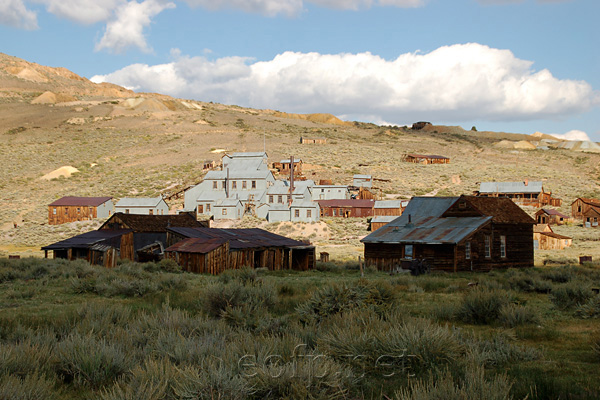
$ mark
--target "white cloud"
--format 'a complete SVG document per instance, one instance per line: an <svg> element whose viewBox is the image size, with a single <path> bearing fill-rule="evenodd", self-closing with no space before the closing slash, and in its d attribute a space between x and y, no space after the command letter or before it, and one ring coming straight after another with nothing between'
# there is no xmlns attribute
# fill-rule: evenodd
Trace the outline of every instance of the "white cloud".
<svg viewBox="0 0 600 400"><path fill-rule="evenodd" d="M516 58L510 50L501 50L474 43L442 47L428 54L410 53L400 55L396 60L387 60L369 53L324 55L317 53L285 52L268 61L252 62L248 59L236 57L224 58L211 61L203 57L178 57L171 63L157 66L133 65L108 75L93 77L94 81L106 81L147 91L156 91L174 96L261 108L274 108L291 112L328 112L338 115L346 114L350 118L367 115L393 123L419 119L453 121L476 120L503 121L529 120L562 116L581 113L598 104L598 96L586 82L556 79L548 70L532 71L532 62Z"/></svg>
<svg viewBox="0 0 600 400"><path fill-rule="evenodd" d="M59 17L83 24L92 24L109 20L112 16L114 11L120 6L124 5L127 2L124 0L42 0L46 5L47 11Z"/></svg>
<svg viewBox="0 0 600 400"><path fill-rule="evenodd" d="M0 24L6 25L22 29L33 30L38 28L37 21L37 16L35 12L27 9L23 0L2 0L0 3Z"/></svg>
<svg viewBox="0 0 600 400"><path fill-rule="evenodd" d="M572 130L564 134L550 134L553 136L559 139L578 141L590 141L590 139L587 133L583 131L577 130Z"/></svg>
<svg viewBox="0 0 600 400"><path fill-rule="evenodd" d="M151 50L146 41L144 34L144 28L150 25L152 18L166 9L175 7L175 3L158 0L146 0L140 3L133 1L120 5L116 10L116 18L108 22L104 35L96 46L97 51L105 49L112 51L116 53L120 53L131 47L136 47L145 52L150 52Z"/></svg>
<svg viewBox="0 0 600 400"><path fill-rule="evenodd" d="M273 16L281 14L291 16L298 14L303 10L303 0L185 0L191 7L199 6L210 10L229 9L240 10L246 12L264 14L262 15Z"/></svg>

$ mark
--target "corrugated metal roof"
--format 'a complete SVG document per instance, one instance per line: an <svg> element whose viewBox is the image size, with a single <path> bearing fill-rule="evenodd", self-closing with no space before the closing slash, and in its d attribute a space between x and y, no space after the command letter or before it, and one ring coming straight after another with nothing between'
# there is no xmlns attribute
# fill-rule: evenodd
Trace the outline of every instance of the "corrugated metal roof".
<svg viewBox="0 0 600 400"><path fill-rule="evenodd" d="M104 203L112 199L112 197L82 197L70 196L66 196L57 200L50 204L50 206L99 206Z"/></svg>
<svg viewBox="0 0 600 400"><path fill-rule="evenodd" d="M241 203L239 199L223 199L215 202L214 207L235 207L239 205L241 205Z"/></svg>
<svg viewBox="0 0 600 400"><path fill-rule="evenodd" d="M158 196L153 198L122 198L117 202L116 207L155 207L162 201L162 197Z"/></svg>
<svg viewBox="0 0 600 400"><path fill-rule="evenodd" d="M197 221L195 217L188 213L184 213L176 215L151 215L127 214L118 212L112 215L99 229L111 229L112 226L120 226L126 229L130 229L135 232L166 232L168 227L201 227L206 226L206 222Z"/></svg>
<svg viewBox="0 0 600 400"><path fill-rule="evenodd" d="M524 181L517 182L484 182L480 183L479 193L542 193L542 187L543 186L541 181L528 181L527 186Z"/></svg>
<svg viewBox="0 0 600 400"><path fill-rule="evenodd" d="M400 217L398 216L376 216L371 219L371 223L389 223L393 221L398 218Z"/></svg>
<svg viewBox="0 0 600 400"><path fill-rule="evenodd" d="M343 207L364 208L372 208L374 205L374 200L370 199L333 199L331 200L317 200L317 202L321 208L326 207Z"/></svg>
<svg viewBox="0 0 600 400"><path fill-rule="evenodd" d="M306 248L315 247L309 244L269 232L258 228L244 229L228 229L206 228L169 228L169 230L183 236L190 238L198 238L206 240L215 239L219 239L229 241L231 250L237 249L271 247Z"/></svg>
<svg viewBox="0 0 600 400"><path fill-rule="evenodd" d="M311 201L307 200L294 200L291 205L291 208L315 208L319 207L318 203L316 202Z"/></svg>
<svg viewBox="0 0 600 400"><path fill-rule="evenodd" d="M208 191L201 192L198 197L196 201L199 202L215 201L226 198L226 193L222 190L214 190L216 191L206 190Z"/></svg>
<svg viewBox="0 0 600 400"><path fill-rule="evenodd" d="M488 216L493 216L493 223L505 223L512 224L517 223L534 224L535 220L531 217L510 199L506 198L467 196L462 195L460 199L464 199L476 208L481 214Z"/></svg>
<svg viewBox="0 0 600 400"><path fill-rule="evenodd" d="M230 154L227 154L223 157L238 158L246 158L263 157L267 157L267 153L265 152L235 152Z"/></svg>
<svg viewBox="0 0 600 400"><path fill-rule="evenodd" d="M372 177L371 175L359 174L355 174L353 177L353 179L371 179Z"/></svg>
<svg viewBox="0 0 600 400"><path fill-rule="evenodd" d="M562 235L552 232L535 232L549 237L551 237L557 239L562 239L566 240L569 239L573 239L570 237Z"/></svg>
<svg viewBox="0 0 600 400"><path fill-rule="evenodd" d="M562 218L568 219L569 217L563 214L556 210L552 209L542 209L537 213L543 212L541 213L545 213L549 215L554 215L558 216Z"/></svg>
<svg viewBox="0 0 600 400"><path fill-rule="evenodd" d="M205 254L210 252L220 247L224 244L227 243L227 239L217 238L210 239L196 238L188 238L169 247L164 252L174 252L197 253Z"/></svg>
<svg viewBox="0 0 600 400"><path fill-rule="evenodd" d="M374 206L374 208L378 209L382 209L393 208L397 209L402 207L402 200L378 200L380 201L375 201Z"/></svg>
<svg viewBox="0 0 600 400"><path fill-rule="evenodd" d="M584 203L592 206L599 207L600 207L600 200L591 198L583 198L579 197L581 198L576 199L572 204L578 200L580 200Z"/></svg>
<svg viewBox="0 0 600 400"><path fill-rule="evenodd" d="M313 189L328 189L326 188L333 189L344 189L348 190L348 187L345 185L315 185L314 184Z"/></svg>
<svg viewBox="0 0 600 400"><path fill-rule="evenodd" d="M438 155L426 155L418 154L410 153L412 154L408 154L407 156L415 158L419 158L438 159L449 159L449 158L444 156Z"/></svg>
<svg viewBox="0 0 600 400"><path fill-rule="evenodd" d="M99 244L107 240L121 236L132 231L130 230L96 230L84 233L52 244L41 248L43 250L59 250L71 248L89 248L97 244Z"/></svg>
<svg viewBox="0 0 600 400"><path fill-rule="evenodd" d="M264 179L273 174L268 170L261 170L241 168L239 169L235 169L230 168L228 176L226 170L213 171L209 171L204 178L204 180L221 180L227 179L243 180L260 179Z"/></svg>

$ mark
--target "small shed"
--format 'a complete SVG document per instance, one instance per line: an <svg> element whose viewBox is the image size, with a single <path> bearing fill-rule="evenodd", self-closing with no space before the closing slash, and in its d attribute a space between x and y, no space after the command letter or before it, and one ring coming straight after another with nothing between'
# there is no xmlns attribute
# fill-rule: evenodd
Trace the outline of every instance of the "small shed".
<svg viewBox="0 0 600 400"><path fill-rule="evenodd" d="M48 225L55 225L79 221L85 221L98 218L102 219L107 218L113 213L113 206L112 197L85 197L67 196L59 199L48 205Z"/></svg>
<svg viewBox="0 0 600 400"><path fill-rule="evenodd" d="M580 197L571 203L571 207L572 213L572 217L576 219L583 220L584 218L584 213L592 209L600 211L600 200L591 198L586 198Z"/></svg>
<svg viewBox="0 0 600 400"><path fill-rule="evenodd" d="M396 219L398 216L393 215L387 216L383 216L379 215L381 216L374 216L371 220L370 225L370 229L371 231L375 231Z"/></svg>
<svg viewBox="0 0 600 400"><path fill-rule="evenodd" d="M312 201L321 200L346 199L350 199L350 194L348 186L342 185L315 185L311 187Z"/></svg>
<svg viewBox="0 0 600 400"><path fill-rule="evenodd" d="M358 187L371 188L373 180L371 175L357 174L356 173L353 177L353 185L354 187Z"/></svg>
<svg viewBox="0 0 600 400"><path fill-rule="evenodd" d="M300 144L326 144L327 140L326 138L312 138L300 137Z"/></svg>
<svg viewBox="0 0 600 400"><path fill-rule="evenodd" d="M400 216L408 204L408 200L378 200L380 201L375 201L374 205L373 216Z"/></svg>
<svg viewBox="0 0 600 400"><path fill-rule="evenodd" d="M587 228L594 227L594 228L599 226L600 216L600 211L596 208L590 208L583 212L583 226Z"/></svg>
<svg viewBox="0 0 600 400"><path fill-rule="evenodd" d="M214 220L227 219L239 219L243 217L244 207L239 199L225 199L219 200L214 204Z"/></svg>
<svg viewBox="0 0 600 400"><path fill-rule="evenodd" d="M444 156L438 155L427 155L410 153L405 156L405 161L408 162L423 164L450 164L450 158Z"/></svg>
<svg viewBox="0 0 600 400"><path fill-rule="evenodd" d="M110 268L115 267L117 259L122 258L128 258L128 255L133 254L133 232L130 230L95 230L66 239L41 248L45 253L45 257L48 258L48 252L52 250L54 259L60 258L70 260L83 259L92 264L104 266Z"/></svg>
<svg viewBox="0 0 600 400"><path fill-rule="evenodd" d="M534 231L533 235L534 241L534 248L542 250L562 250L567 247L570 247L572 243L572 238L567 236L561 235L553 232L552 228L547 224L538 224L534 226Z"/></svg>
<svg viewBox="0 0 600 400"><path fill-rule="evenodd" d="M165 251L166 257L177 261L184 269L194 272L217 274L227 269L239 269L244 267L261 268L267 268L271 270L283 270L288 269L303 270L314 269L315 263L315 247L309 243L298 241L257 228L247 229L186 228L168 228L168 240L169 246ZM225 250L224 244L228 242L227 257L224 256ZM183 257L182 253L189 253Z"/></svg>
<svg viewBox="0 0 600 400"><path fill-rule="evenodd" d="M291 203L290 209L290 218L292 222L315 222L319 220L320 214L319 203L311 201L296 200Z"/></svg>
<svg viewBox="0 0 600 400"><path fill-rule="evenodd" d="M152 198L123 198L118 201L115 206L115 212L121 212L127 214L159 215L169 215L169 207L165 201L161 196Z"/></svg>
<svg viewBox="0 0 600 400"><path fill-rule="evenodd" d="M289 174L291 169L291 163L292 163L291 159L285 159L278 162L273 162L273 166L279 173L284 174ZM295 159L294 157L293 164L294 174L302 175L302 169L303 161L300 159Z"/></svg>
<svg viewBox="0 0 600 400"><path fill-rule="evenodd" d="M553 209L544 209L544 208L537 211L535 215L535 218L538 224L562 225L568 221L569 217Z"/></svg>
<svg viewBox="0 0 600 400"><path fill-rule="evenodd" d="M344 200L318 200L318 202L320 209L321 218L326 217L341 217L345 218L352 217L368 217L373 216L373 209L375 201L373 200L348 199Z"/></svg>

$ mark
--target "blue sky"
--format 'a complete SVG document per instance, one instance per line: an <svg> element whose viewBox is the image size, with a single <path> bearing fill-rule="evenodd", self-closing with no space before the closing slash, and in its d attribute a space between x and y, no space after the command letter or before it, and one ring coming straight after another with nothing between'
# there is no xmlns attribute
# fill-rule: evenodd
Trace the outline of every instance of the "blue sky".
<svg viewBox="0 0 600 400"><path fill-rule="evenodd" d="M420 120L477 129L528 133L541 132L600 141L600 31L596 26L600 8L599 0L139 0L0 0L0 51L39 64L64 67L97 82L108 81L140 91L158 92L178 97L299 113L329 112L345 119L404 125Z"/></svg>

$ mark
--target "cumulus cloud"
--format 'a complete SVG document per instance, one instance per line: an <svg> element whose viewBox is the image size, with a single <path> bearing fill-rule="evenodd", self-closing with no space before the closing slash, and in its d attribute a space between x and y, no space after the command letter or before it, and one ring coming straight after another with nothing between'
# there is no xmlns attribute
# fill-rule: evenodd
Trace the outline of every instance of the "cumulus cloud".
<svg viewBox="0 0 600 400"><path fill-rule="evenodd" d="M127 2L124 0L42 0L46 5L47 11L59 17L83 24L91 24L106 21L112 17L114 11L120 6L124 5Z"/></svg>
<svg viewBox="0 0 600 400"><path fill-rule="evenodd" d="M0 24L6 25L22 29L33 30L38 28L37 20L37 16L35 12L28 10L23 1L24 0L2 0L0 3Z"/></svg>
<svg viewBox="0 0 600 400"><path fill-rule="evenodd" d="M590 139L587 133L583 131L577 130L572 130L564 134L550 134L553 136L559 139L578 141L590 141Z"/></svg>
<svg viewBox="0 0 600 400"><path fill-rule="evenodd" d="M150 25L152 18L166 9L175 7L175 3L158 0L146 0L140 3L133 1L121 5L115 10L116 17L108 22L106 28L104 35L96 46L96 51L107 49L116 53L120 53L131 47L136 47L145 52L150 52L151 50L146 41L144 34L144 28Z"/></svg>
<svg viewBox="0 0 600 400"><path fill-rule="evenodd" d="M348 54L329 54L286 52L270 60L255 62L249 59L236 57L223 58L211 61L203 57L178 57L172 63L154 66L134 65L107 75L92 77L95 82L105 81L146 91L156 91L175 96L240 105L257 108L275 108L292 112L328 112L338 115L359 116L370 115L392 123L424 118L431 120L458 121L477 119L495 121L528 120L582 113L598 103L598 96L587 82L557 79L547 70L532 70L532 62L516 58L511 51L496 49L474 43L443 46L427 54L406 53L393 60L386 60L370 53Z"/></svg>

